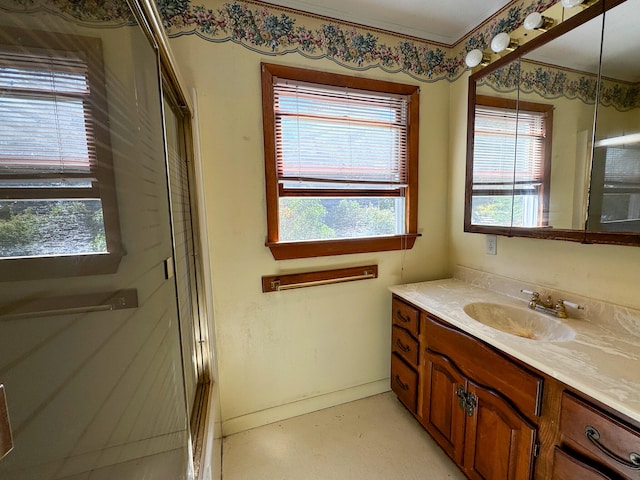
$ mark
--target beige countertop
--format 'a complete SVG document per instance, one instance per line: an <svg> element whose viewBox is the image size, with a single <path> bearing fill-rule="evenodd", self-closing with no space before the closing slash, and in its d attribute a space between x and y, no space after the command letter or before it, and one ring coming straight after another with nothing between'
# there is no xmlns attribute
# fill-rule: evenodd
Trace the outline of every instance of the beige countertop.
<svg viewBox="0 0 640 480"><path fill-rule="evenodd" d="M394 294L450 323L460 329L570 386L640 422L640 336L584 319L557 319L575 329L576 335L573 340L562 342L552 342L523 338L496 330L473 319L464 312L463 307L472 302L486 302L503 304L526 308L528 299L525 295L521 299L500 294L495 291L475 286L458 279L448 279L388 287ZM567 309L571 318L573 309Z"/></svg>

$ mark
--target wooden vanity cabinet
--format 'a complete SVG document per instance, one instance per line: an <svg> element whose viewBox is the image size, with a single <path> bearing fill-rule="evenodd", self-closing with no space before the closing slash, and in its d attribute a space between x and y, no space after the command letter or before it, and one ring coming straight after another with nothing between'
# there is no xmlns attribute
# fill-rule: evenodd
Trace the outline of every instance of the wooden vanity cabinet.
<svg viewBox="0 0 640 480"><path fill-rule="evenodd" d="M524 480L532 478L533 466L537 445L537 433L536 420L540 411L542 379L496 350L430 314L394 296L392 303L391 387L403 404L411 411L448 455L455 461L470 479L487 480Z"/></svg>
<svg viewBox="0 0 640 480"><path fill-rule="evenodd" d="M640 423L624 416L555 379L533 369L429 313L393 296L391 381L393 390L446 453L454 460L468 478L475 480L526 480L534 478L538 480L640 480Z"/></svg>
<svg viewBox="0 0 640 480"><path fill-rule="evenodd" d="M542 379L518 365L485 344L423 312L421 322L422 337L425 350L424 369L420 387L424 393L421 415L423 425L442 448L461 468L470 479L523 480L532 478L536 443L537 428L529 418L534 418L538 415L542 388Z"/></svg>
<svg viewBox="0 0 640 480"><path fill-rule="evenodd" d="M640 480L640 431L618 418L571 393L565 391L562 398L559 430L560 436L560 446L555 450L552 480L565 480L565 464L570 461L576 464L581 464L589 468L593 476L584 478Z"/></svg>

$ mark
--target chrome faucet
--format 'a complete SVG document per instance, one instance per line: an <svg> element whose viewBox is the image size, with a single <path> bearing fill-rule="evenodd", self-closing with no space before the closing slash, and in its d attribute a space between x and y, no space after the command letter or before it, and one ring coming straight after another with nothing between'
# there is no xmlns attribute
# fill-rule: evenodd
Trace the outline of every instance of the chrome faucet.
<svg viewBox="0 0 640 480"><path fill-rule="evenodd" d="M522 289L521 292L528 295L531 295L528 305L529 309L541 311L545 313L553 315L559 318L568 318L565 306L568 306L577 309L584 309L584 307L575 303L564 301L566 300L559 299L554 302L549 294L546 299L540 298L539 292L531 291Z"/></svg>

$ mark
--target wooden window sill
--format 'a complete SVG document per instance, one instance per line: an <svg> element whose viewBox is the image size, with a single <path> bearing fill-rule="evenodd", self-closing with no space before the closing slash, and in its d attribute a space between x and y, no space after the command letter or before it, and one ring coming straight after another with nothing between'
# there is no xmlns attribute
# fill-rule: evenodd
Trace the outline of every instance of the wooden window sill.
<svg viewBox="0 0 640 480"><path fill-rule="evenodd" d="M421 234L412 233L403 235L350 239L292 242L271 242L267 241L265 245L270 248L272 254L275 260L281 260L350 254L411 249L414 245L416 238Z"/></svg>

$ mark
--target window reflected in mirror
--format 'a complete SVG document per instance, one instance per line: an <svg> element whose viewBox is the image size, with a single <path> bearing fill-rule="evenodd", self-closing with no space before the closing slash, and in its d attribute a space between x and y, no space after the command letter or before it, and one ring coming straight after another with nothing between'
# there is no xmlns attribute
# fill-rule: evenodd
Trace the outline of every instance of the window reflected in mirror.
<svg viewBox="0 0 640 480"><path fill-rule="evenodd" d="M81 255L89 273L115 271L121 256L120 230L114 183L110 138L104 117L108 109L105 91L100 39L66 34L6 27L0 37L0 260L8 259L20 270L40 270L38 263L42 258L54 263L75 262Z"/></svg>
<svg viewBox="0 0 640 480"><path fill-rule="evenodd" d="M550 106L494 97L476 96L472 207L472 224L487 225L529 227L546 226L547 220L550 163L548 143L551 139L553 113Z"/></svg>
<svg viewBox="0 0 640 480"><path fill-rule="evenodd" d="M605 24L603 36L601 72L602 78L599 90L598 113L595 135L587 230L591 231L612 232L640 232L640 48L640 30L634 25L640 11L640 0L628 0L605 13Z"/></svg>

